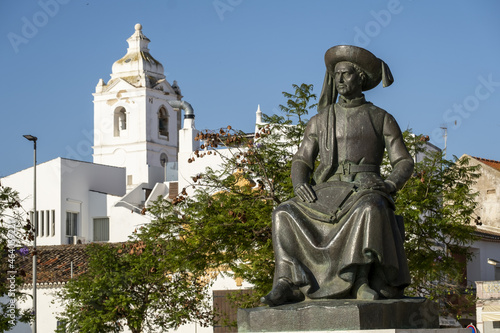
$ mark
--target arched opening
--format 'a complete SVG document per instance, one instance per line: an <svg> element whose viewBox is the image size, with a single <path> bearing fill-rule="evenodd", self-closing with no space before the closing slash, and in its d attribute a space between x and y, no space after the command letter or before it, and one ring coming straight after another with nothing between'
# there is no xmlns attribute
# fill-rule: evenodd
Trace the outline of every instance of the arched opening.
<svg viewBox="0 0 500 333"><path fill-rule="evenodd" d="M169 139L169 133L168 129L169 125L169 118L167 109L163 106L159 109L158 116L158 131L160 136L165 137L168 141Z"/></svg>
<svg viewBox="0 0 500 333"><path fill-rule="evenodd" d="M126 117L127 117L125 108L121 107L118 107L114 112L114 135L115 137L119 137L123 131L127 130L127 121Z"/></svg>

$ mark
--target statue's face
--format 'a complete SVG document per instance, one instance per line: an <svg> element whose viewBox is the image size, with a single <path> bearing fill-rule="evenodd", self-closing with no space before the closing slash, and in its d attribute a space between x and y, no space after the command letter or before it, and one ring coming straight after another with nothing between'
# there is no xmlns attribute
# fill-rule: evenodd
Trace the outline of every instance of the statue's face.
<svg viewBox="0 0 500 333"><path fill-rule="evenodd" d="M362 92L362 80L358 73L354 67L351 62L341 62L336 64L334 74L336 90L343 96L346 98L351 99L361 96Z"/></svg>

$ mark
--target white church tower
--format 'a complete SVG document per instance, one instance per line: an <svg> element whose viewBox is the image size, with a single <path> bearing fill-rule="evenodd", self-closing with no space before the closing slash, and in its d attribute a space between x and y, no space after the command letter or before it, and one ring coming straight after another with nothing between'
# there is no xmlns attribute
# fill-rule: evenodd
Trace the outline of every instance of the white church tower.
<svg viewBox="0 0 500 333"><path fill-rule="evenodd" d="M181 126L181 108L186 111L186 118L195 116L188 102L181 101L182 96L175 80L171 86L165 79L163 66L150 55L148 47L150 41L142 32L142 24L136 24L134 33L127 41L129 45L126 55L113 64L111 78L107 84L100 78L94 94L94 150L93 159L96 163L126 168L127 191L147 182L150 189L157 183L165 182L177 159L179 140L179 130Z"/></svg>

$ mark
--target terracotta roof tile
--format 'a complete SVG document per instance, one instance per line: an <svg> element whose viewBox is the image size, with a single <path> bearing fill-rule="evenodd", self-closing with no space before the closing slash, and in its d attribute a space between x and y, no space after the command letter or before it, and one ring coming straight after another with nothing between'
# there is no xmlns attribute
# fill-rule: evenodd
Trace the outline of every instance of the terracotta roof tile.
<svg viewBox="0 0 500 333"><path fill-rule="evenodd" d="M495 169L500 171L500 161L492 160L473 156L473 158Z"/></svg>
<svg viewBox="0 0 500 333"><path fill-rule="evenodd" d="M71 262L73 262L73 276L75 277L85 272L87 268L87 256L85 251L86 245L77 244L79 245L64 245L42 246L37 246L37 283L45 284L48 283L65 283L71 279ZM17 256L16 263L19 272L24 271L25 274L24 279L25 283L32 284L32 247L28 247L30 252L27 256Z"/></svg>

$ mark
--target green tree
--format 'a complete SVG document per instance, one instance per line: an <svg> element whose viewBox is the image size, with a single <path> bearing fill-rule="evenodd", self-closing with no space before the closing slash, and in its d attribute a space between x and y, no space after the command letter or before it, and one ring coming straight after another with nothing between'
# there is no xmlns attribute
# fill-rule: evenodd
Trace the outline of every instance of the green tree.
<svg viewBox="0 0 500 333"><path fill-rule="evenodd" d="M428 137L414 135L407 130L404 134L407 146L418 160L415 166L414 174L401 190L395 195L396 212L405 218L406 239L405 247L412 279L412 284L406 293L415 296L424 296L442 303L442 313L460 316L468 304L461 302L460 307L456 306L458 295L470 296L470 290L467 289L464 274L466 263L473 258L469 248L472 242L477 239L474 233L475 223L480 220L474 213L477 193L472 190L472 186L480 175L478 166L471 166L467 158L458 159L455 155L451 160L446 159L442 151L424 149ZM469 301L473 301L473 297L468 297Z"/></svg>
<svg viewBox="0 0 500 333"><path fill-rule="evenodd" d="M64 306L64 311L58 319L66 324L58 329L62 332L113 332L122 331L125 325L134 333L156 331L160 328L165 329L176 328L184 323L196 320L206 325L210 324L212 316L206 305L208 282L205 276L199 276L172 266L170 262L170 249L162 240L152 239L148 242L132 242L113 244L89 244L86 249L88 257L88 270L66 284L58 295Z"/></svg>
<svg viewBox="0 0 500 333"><path fill-rule="evenodd" d="M24 272L18 269L16 265L16 259L21 255L28 255L28 249L22 246L27 240L32 240L31 229L31 225L24 221L25 212L22 210L18 193L12 189L4 186L0 184L0 251L1 255L0 270L0 295L4 300L0 305L0 332L8 331L12 328L19 322L29 323L32 320L31 309L22 310L17 307L17 303L26 299L27 295L19 291L22 283Z"/></svg>
<svg viewBox="0 0 500 333"><path fill-rule="evenodd" d="M219 154L222 160L221 168L216 170L208 168L204 173L193 178L194 195L187 197L185 189L179 197L172 202L161 200L149 211L159 218L146 228L149 237L156 235L167 236L173 242L182 242L176 248L189 266L198 271L211 270L223 275L228 273L254 284L254 293L239 300L242 306L257 305L260 297L271 289L274 266L274 259L271 236L271 213L278 204L291 198L293 194L293 188L289 174L294 148L299 145L307 122L304 118L315 105L310 103L317 97L312 93L313 85L292 85L295 90L294 94L282 93L288 100L285 106L279 105L286 115L263 116L266 124L251 138L240 132L232 130L230 126L217 132L205 131L196 138L203 142L201 148L209 151L196 152L191 161L202 158L208 154ZM221 153L218 148L230 148L229 154Z"/></svg>
<svg viewBox="0 0 500 333"><path fill-rule="evenodd" d="M294 94L286 92L282 92L283 96L288 99L285 105L279 105L280 111L285 114L285 116L281 116L274 114L270 116L264 115L264 121L272 126L276 130L276 134L280 132L285 134L286 141L281 141L286 147L284 148L288 151L290 146L299 148L300 143L308 120L303 117L308 115L309 110L314 109L317 105L317 103L312 103L317 97L313 92L313 85L303 83L299 86L293 83L292 86L295 90Z"/></svg>

